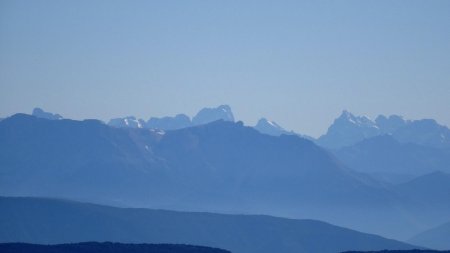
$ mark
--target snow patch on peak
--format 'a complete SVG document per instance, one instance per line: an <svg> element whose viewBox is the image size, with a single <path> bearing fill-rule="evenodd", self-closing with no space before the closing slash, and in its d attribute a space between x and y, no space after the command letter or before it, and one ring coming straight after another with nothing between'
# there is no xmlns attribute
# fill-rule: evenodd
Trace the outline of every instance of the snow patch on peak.
<svg viewBox="0 0 450 253"><path fill-rule="evenodd" d="M143 128L145 123L142 119L136 119L136 117L132 116L127 116L129 117L111 119L108 123L109 126L117 127L122 128L122 127L127 128Z"/></svg>

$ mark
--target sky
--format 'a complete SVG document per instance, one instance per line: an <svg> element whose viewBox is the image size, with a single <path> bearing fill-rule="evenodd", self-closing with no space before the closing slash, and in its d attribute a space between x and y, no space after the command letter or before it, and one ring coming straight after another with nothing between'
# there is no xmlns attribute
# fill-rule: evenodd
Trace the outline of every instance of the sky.
<svg viewBox="0 0 450 253"><path fill-rule="evenodd" d="M229 104L232 108L236 119L241 120L247 125L254 125L259 118L264 117L275 121L287 129L316 137L324 133L336 117L345 109L357 115L366 115L373 118L380 114L398 114L410 119L433 118L442 124L450 126L450 1L170 1L85 1L42 1L0 0L0 118L20 112L30 113L35 106L74 119L96 118L104 120L131 115L145 119L182 113L192 116L201 108Z"/></svg>

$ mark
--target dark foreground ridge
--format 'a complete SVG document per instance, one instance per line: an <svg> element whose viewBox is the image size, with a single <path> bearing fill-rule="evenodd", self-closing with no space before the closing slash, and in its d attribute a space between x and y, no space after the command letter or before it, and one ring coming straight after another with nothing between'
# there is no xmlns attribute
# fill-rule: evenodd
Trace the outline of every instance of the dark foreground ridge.
<svg viewBox="0 0 450 253"><path fill-rule="evenodd" d="M36 253L120 253L124 252L131 253L231 253L225 250L200 246L199 246L168 244L130 244L106 242L101 243L97 242L83 242L81 243L50 245L31 244L23 243L4 243L0 244L0 251L4 253L15 253L19 252Z"/></svg>
<svg viewBox="0 0 450 253"><path fill-rule="evenodd" d="M351 251L341 252L344 253L449 253L450 251L445 251L427 250L420 250L416 249L414 250L391 250L373 251Z"/></svg>

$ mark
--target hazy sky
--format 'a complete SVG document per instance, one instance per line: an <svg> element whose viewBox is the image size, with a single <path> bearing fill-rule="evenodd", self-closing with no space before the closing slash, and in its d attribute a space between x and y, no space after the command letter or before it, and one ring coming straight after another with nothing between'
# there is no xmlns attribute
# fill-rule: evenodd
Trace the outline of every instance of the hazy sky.
<svg viewBox="0 0 450 253"><path fill-rule="evenodd" d="M175 115L182 112L192 116L201 108L227 104L232 107L236 118L251 126L262 116L274 120L286 128L315 136L322 134L343 109L373 117L379 114L399 114L411 119L434 118L443 124L450 125L450 1L179 1L8 1L0 0L0 117L5 117L17 112L30 112L35 105L73 119L94 118L107 119L120 116L133 115L147 119L151 116Z"/></svg>

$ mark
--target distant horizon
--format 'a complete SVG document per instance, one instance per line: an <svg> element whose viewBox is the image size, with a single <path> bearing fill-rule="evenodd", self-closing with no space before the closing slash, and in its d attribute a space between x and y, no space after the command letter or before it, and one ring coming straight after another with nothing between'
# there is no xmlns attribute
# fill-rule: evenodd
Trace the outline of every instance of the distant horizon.
<svg viewBox="0 0 450 253"><path fill-rule="evenodd" d="M448 128L448 125L444 124L437 119L429 118L407 118L402 115L398 114L378 114L373 117L367 115L361 114L356 114L351 111L344 109L334 118L326 128L325 132L321 133L317 136L311 135L307 133L302 132L298 132L294 130L280 124L276 121L270 118L263 116L261 117L253 123L250 123L240 119L236 116L235 112L232 106L230 106L231 110L235 117L235 122L243 122L244 126L252 127L256 125L259 120L265 118L266 120L275 122L288 131L293 131L298 134L309 136L317 139L318 138L323 135L327 132L329 126L333 124L334 120L341 116L343 112L347 111L351 114L357 117L366 117L374 122L377 116L383 116L387 117L394 116L399 116L406 120L419 120L430 119L435 120L439 124L444 126ZM139 117L135 115L131 114L110 118L103 119L98 117L80 118L73 118L65 116L64 114L57 111L51 111L41 107L34 107L28 112L17 112L0 118L6 118L18 113L28 114L31 115L33 110L37 108L41 109L45 112L54 114L58 114L63 117L63 119L79 120L94 119L100 120L107 124L112 119L129 117L133 117L147 121L153 117L159 118L166 117L173 117L178 114L182 114L186 115L191 119L195 116L197 112L204 108L216 108L222 105L228 105L230 104L221 104L221 105L211 106L199 108L194 114L189 114L182 112L177 113L172 115L152 116L146 117Z"/></svg>
<svg viewBox="0 0 450 253"><path fill-rule="evenodd" d="M28 112L35 106L59 113L72 119L98 118L103 120L132 114L139 118L158 117L180 113L192 115L200 108L228 104L232 107L237 118L252 125L261 117L271 119L287 129L313 136L322 134L343 109L372 118L379 114L398 114L410 119L432 118L450 127L450 71L450 1L348 1L344 2L326 1L241 2L167 1L86 1L15 1L5 0L0 3L0 118L18 112Z"/></svg>

